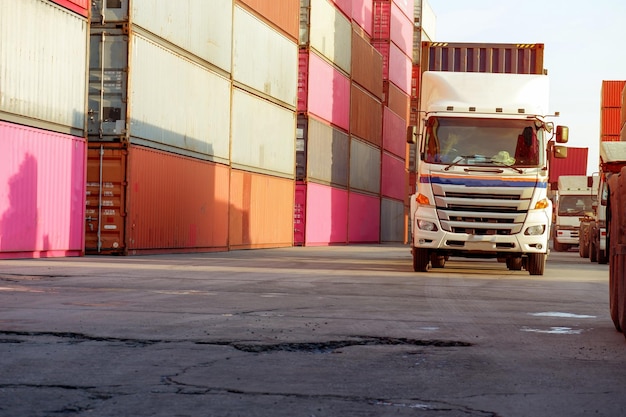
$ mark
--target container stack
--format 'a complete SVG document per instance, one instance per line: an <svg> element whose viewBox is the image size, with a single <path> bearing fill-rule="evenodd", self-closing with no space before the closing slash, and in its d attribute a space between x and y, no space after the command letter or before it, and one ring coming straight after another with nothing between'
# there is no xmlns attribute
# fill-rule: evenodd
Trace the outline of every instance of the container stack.
<svg viewBox="0 0 626 417"><path fill-rule="evenodd" d="M294 193L294 150L297 62L298 0L283 0L280 8L271 8L258 1L207 1L165 2L157 7L149 0L122 2L94 0L91 12L88 113L88 154L86 236L85 249L90 253L148 254L288 246L292 245L292 225Z"/></svg>
<svg viewBox="0 0 626 417"><path fill-rule="evenodd" d="M589 149L585 147L567 147L567 158L555 158L552 152L549 153L549 181L550 191L556 192L558 188L558 178L561 176L583 176L587 175L588 153Z"/></svg>
<svg viewBox="0 0 626 417"><path fill-rule="evenodd" d="M621 123L622 115L622 94L626 81L603 80L601 90L600 131L600 142L615 141L620 141L620 133L623 124Z"/></svg>
<svg viewBox="0 0 626 417"><path fill-rule="evenodd" d="M373 44L383 57L383 114L381 192L381 242L403 242L405 238L406 222L408 211L408 173L406 135L410 114L410 107L414 26L414 0L375 0L373 18Z"/></svg>
<svg viewBox="0 0 626 417"><path fill-rule="evenodd" d="M626 83L622 90L621 99L621 112L620 123L621 121L620 140L622 141L626 141Z"/></svg>
<svg viewBox="0 0 626 417"><path fill-rule="evenodd" d="M83 254L84 238L85 154L85 97L87 85L86 68L88 49L88 0L21 0L0 2L0 181L3 185L0 189L0 259L64 256L79 256Z"/></svg>

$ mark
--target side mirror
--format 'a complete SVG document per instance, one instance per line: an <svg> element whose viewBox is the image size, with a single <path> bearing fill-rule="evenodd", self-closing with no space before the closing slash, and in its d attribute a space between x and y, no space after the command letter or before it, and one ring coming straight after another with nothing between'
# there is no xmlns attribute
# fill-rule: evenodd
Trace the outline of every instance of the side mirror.
<svg viewBox="0 0 626 417"><path fill-rule="evenodd" d="M414 144L418 141L416 139L417 133L417 131L416 126L411 125L407 127L406 138L406 142L410 144Z"/></svg>
<svg viewBox="0 0 626 417"><path fill-rule="evenodd" d="M556 131L556 142L559 143L567 143L568 141L569 130L567 126L557 126Z"/></svg>
<svg viewBox="0 0 626 417"><path fill-rule="evenodd" d="M559 159L563 159L567 158L567 150L568 148L564 146L560 146L556 145L557 146L553 146L553 154L555 158Z"/></svg>

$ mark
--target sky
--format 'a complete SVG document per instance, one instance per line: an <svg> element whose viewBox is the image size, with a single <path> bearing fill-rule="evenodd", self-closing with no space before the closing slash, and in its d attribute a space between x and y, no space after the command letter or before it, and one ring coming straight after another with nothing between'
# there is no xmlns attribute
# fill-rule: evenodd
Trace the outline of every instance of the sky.
<svg viewBox="0 0 626 417"><path fill-rule="evenodd" d="M544 43L544 66L548 71L550 86L550 113L560 112L560 117L552 119L556 124L569 126L569 147L589 148L587 171L588 176L598 171L600 131L601 86L603 80L626 80L626 0L527 0L523 1L505 0L427 0L436 16L434 41L449 42Z"/></svg>

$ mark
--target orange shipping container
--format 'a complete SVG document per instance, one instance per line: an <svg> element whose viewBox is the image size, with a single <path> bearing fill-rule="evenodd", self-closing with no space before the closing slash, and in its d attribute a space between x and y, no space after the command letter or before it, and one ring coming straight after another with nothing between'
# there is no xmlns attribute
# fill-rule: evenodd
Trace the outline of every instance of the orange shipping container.
<svg viewBox="0 0 626 417"><path fill-rule="evenodd" d="M622 91L621 98L621 126L623 127L626 123L626 86L625 86Z"/></svg>
<svg viewBox="0 0 626 417"><path fill-rule="evenodd" d="M379 147L382 147L382 105L381 101L377 99L353 82L351 88L350 119L350 133Z"/></svg>
<svg viewBox="0 0 626 417"><path fill-rule="evenodd" d="M206 252L228 249L228 166L222 165L134 145L126 146L112 143L90 143L88 152L87 193L86 253L95 254L121 254L128 255L162 253Z"/></svg>
<svg viewBox="0 0 626 417"><path fill-rule="evenodd" d="M621 107L622 97L622 92L626 83L626 81L612 80L603 80L601 88L601 107Z"/></svg>
<svg viewBox="0 0 626 417"><path fill-rule="evenodd" d="M294 234L294 222L295 184L294 180L232 169L231 173L230 194L229 237L230 249L245 249L283 247L292 246Z"/></svg>
<svg viewBox="0 0 626 417"><path fill-rule="evenodd" d="M601 135L619 135L621 128L621 107L603 107L601 110Z"/></svg>
<svg viewBox="0 0 626 417"><path fill-rule="evenodd" d="M299 24L300 4L300 0L274 0L270 2L266 0L238 0L238 2L246 5L275 25L293 39L297 41L299 38Z"/></svg>

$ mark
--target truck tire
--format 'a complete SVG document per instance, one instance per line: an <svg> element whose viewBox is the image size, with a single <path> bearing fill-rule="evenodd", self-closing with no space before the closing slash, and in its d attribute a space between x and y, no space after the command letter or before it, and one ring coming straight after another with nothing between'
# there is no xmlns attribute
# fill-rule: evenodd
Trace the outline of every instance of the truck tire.
<svg viewBox="0 0 626 417"><path fill-rule="evenodd" d="M430 255L430 259L431 267L434 268L444 268L446 260L446 257L443 255L439 255L435 253L434 253Z"/></svg>
<svg viewBox="0 0 626 417"><path fill-rule="evenodd" d="M544 274L546 259L546 253L532 253L528 255L528 270L530 275L542 275Z"/></svg>
<svg viewBox="0 0 626 417"><path fill-rule="evenodd" d="M568 250L568 245L559 243L555 238L553 241L553 247L554 251L559 252L564 252Z"/></svg>
<svg viewBox="0 0 626 417"><path fill-rule="evenodd" d="M521 255L520 257L516 257L506 258L506 264L508 269L511 270L518 271L522 269L523 261Z"/></svg>
<svg viewBox="0 0 626 417"><path fill-rule="evenodd" d="M588 250L588 256L590 260L590 262L597 262L598 259L597 252L599 249L596 244L593 238L591 238L589 243Z"/></svg>
<svg viewBox="0 0 626 417"><path fill-rule="evenodd" d="M412 247L413 265L413 270L416 272L427 272L428 268L429 258L429 254L427 249Z"/></svg>

